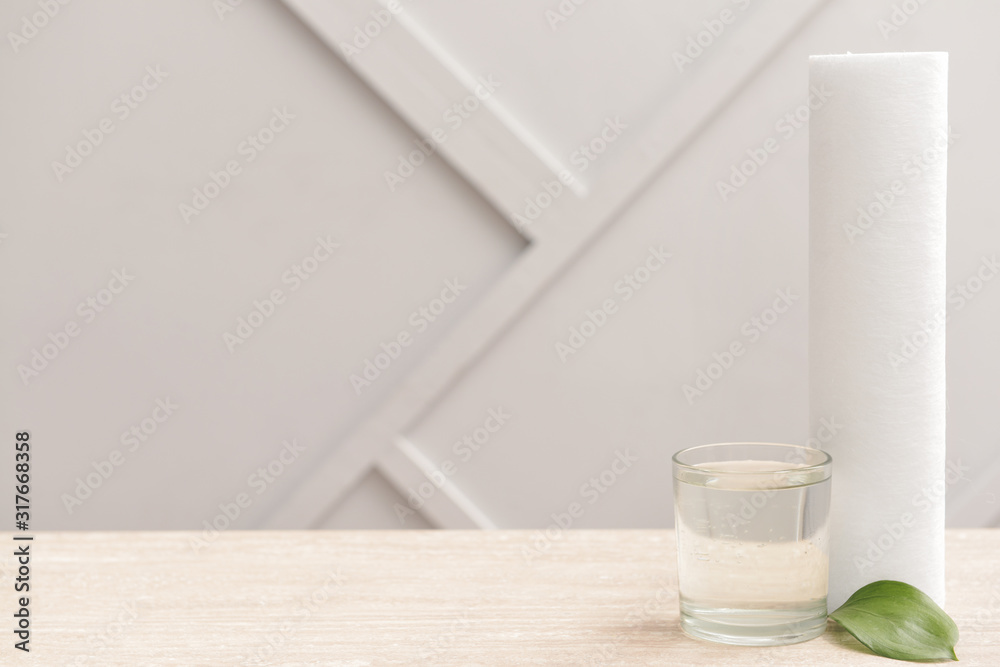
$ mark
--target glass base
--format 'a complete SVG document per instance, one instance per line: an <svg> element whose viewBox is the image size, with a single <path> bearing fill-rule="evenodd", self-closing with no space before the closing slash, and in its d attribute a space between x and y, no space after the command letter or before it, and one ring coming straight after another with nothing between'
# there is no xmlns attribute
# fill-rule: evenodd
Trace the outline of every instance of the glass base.
<svg viewBox="0 0 1000 667"><path fill-rule="evenodd" d="M798 643L817 637L824 632L827 624L827 612L825 600L818 603L813 602L791 609L741 609L699 607L681 599L680 626L685 633L692 637L725 644L749 646L774 646Z"/></svg>

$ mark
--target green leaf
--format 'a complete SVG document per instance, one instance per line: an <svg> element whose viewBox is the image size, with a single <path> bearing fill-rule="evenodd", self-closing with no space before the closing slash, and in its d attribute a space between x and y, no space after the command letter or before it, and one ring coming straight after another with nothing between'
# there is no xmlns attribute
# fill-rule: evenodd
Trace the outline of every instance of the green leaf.
<svg viewBox="0 0 1000 667"><path fill-rule="evenodd" d="M956 624L930 597L911 585L899 581L880 580L860 588L840 607L829 615L862 643L878 655L899 660L916 661L958 660L953 648L960 636Z"/></svg>

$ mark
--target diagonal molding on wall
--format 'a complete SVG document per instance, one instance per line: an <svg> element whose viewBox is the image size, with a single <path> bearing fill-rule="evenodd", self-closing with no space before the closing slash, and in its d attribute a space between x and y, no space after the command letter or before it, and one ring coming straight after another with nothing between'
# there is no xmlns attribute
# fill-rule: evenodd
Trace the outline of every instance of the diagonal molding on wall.
<svg viewBox="0 0 1000 667"><path fill-rule="evenodd" d="M562 197L545 212L543 222L522 232L533 241L496 284L391 393L374 415L355 429L265 521L267 527L316 526L328 511L373 466L380 465L397 486L410 484L406 468L423 468L400 460L401 452L387 451L472 367L534 301L585 249L675 156L699 134L738 92L829 0L777 0L754 12L727 43L717 46L728 51L703 66L683 96L658 109L646 126L637 129L639 140L614 157L586 197ZM454 83L463 81L409 33L398 30L384 32L378 39L380 57L362 64L360 57L347 62L410 123L418 134L425 132L451 98L437 90L449 75ZM488 154L442 154L505 217L523 201L525 181L532 184L529 192L535 192L555 174L546 167L539 176L539 166L548 164L515 130L492 135L493 129L470 126L462 134L480 134L479 146L490 146ZM341 36L351 34L355 27L332 0L285 0L339 55ZM478 526L486 516L456 491L456 495L442 494L438 502L453 505L446 510L436 505L431 520L442 528ZM498 168L496 155L521 156ZM521 146L492 147L498 136ZM509 173L521 161L527 172ZM488 114L502 125L505 119L499 114Z"/></svg>
<svg viewBox="0 0 1000 667"><path fill-rule="evenodd" d="M475 506L444 473L408 440L402 437L396 437L392 446L382 452L376 462L376 468L396 489L399 494L407 500L407 505L397 509L397 514L404 522L407 510L419 513L430 523L436 527L460 529L489 529L496 528L492 521Z"/></svg>
<svg viewBox="0 0 1000 667"><path fill-rule="evenodd" d="M418 138L425 139L441 128L443 110L473 94L479 84L477 77L465 71L452 59L406 14L399 14L361 53L348 57L341 45L351 43L357 25L351 19L350 5L364 7L366 19L371 20L368 10L380 9L378 3L367 0L284 0L389 106L413 128ZM447 133L447 140L434 147L487 201L500 211L512 210L545 179L563 168L544 145L533 138L491 96L482 101L482 110L468 118L459 131ZM534 230L518 230L529 239L534 238ZM585 191L577 184L571 191L581 194Z"/></svg>

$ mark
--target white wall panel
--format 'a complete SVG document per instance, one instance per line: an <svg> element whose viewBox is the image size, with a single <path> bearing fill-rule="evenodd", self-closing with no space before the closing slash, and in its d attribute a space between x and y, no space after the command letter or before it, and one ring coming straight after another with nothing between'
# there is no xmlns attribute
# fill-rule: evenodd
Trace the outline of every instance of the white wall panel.
<svg viewBox="0 0 1000 667"><path fill-rule="evenodd" d="M417 368L402 388L389 397L381 410L348 436L343 444L271 519L274 525L295 521L315 522L322 501L339 502L331 487L344 489L355 482L382 452L392 453L388 443L421 417L437 399L475 363L522 312L635 194L718 108L759 67L817 4L776 4L766 16L747 20L745 32L718 46L739 59L729 66L719 54L702 69L697 81L636 129L640 139L630 148L599 158L607 162L604 176L585 195L585 199L552 191L552 204L541 204L540 193L530 193L545 211L541 217L534 213L535 222L527 228L534 243L469 317L451 333L440 349ZM365 23L365 30L379 37L362 52L346 58L421 132L428 135L427 121L433 117L422 110L439 89L454 87L441 72L440 63L447 63L448 71L463 73L464 69L428 35L428 29L402 17L382 35L376 22ZM352 19L329 3L312 0L288 0L337 53L349 52L342 41L350 32ZM449 152L443 144L441 151L501 209L510 199L510 191L498 192L494 178L483 178L485 161ZM518 131L493 139L516 144L528 140ZM467 504L468 498L454 490L442 496L456 499L455 510ZM507 112L492 115L510 128L514 127ZM474 518L477 510L465 517L476 525L488 525ZM398 69L411 73L405 80L398 77ZM468 128L483 137L491 136L486 131ZM390 16L376 6L373 15ZM414 33L421 35L418 45L411 38ZM507 208L517 210L521 203L516 201ZM457 79L472 81L467 72ZM515 220L522 228L527 222Z"/></svg>
<svg viewBox="0 0 1000 667"><path fill-rule="evenodd" d="M243 3L220 17L210 2L68 4L25 46L0 58L0 81L10 103L0 107L6 160L0 168L2 312L9 327L0 347L2 420L8 432L28 427L39 444L37 519L46 528L196 528L244 491L253 497L236 527L399 528L398 509L442 469L453 471L401 527L543 527L576 500L586 507L578 527L662 527L672 523L669 456L684 445L730 439L806 440L806 127L789 132L780 121L805 101L809 53L944 49L951 52L951 117L957 138L950 155L949 285L966 285L1000 249L997 205L991 199L999 133L995 120L1000 49L990 33L999 9L969 0L925 4L897 30L885 32L895 3L886 1L585 3L553 30L545 14L559 3L411 1L362 54L347 59L337 46L383 6L371 0L286 0ZM949 458L964 474L949 490L951 522L978 526L1000 522L1000 436L996 430L1000 281L989 279L960 308L954 300L949 323ZM614 115L630 127L531 227L518 236L509 218ZM341 247L245 344L229 354L221 336L263 296L328 233ZM480 75L503 82L496 94L405 182L390 192L385 177ZM394 336L414 329L409 316L456 277L469 288L359 397L348 380ZM15 369L71 319L81 321L82 332L26 387ZM232 158L243 169L205 211L185 225L177 208ZM107 116L116 129L61 183L50 164ZM93 323L83 323L75 307L124 266L137 277ZM610 297L620 309L564 364L554 348ZM736 17L682 74L672 56L725 7ZM119 436L168 396L180 406L137 451L126 451ZM771 136L781 148L724 202L716 185ZM60 500L117 448L125 461L70 515ZM265 126L276 106L296 116L253 163L237 151L241 140ZM703 395L687 401L682 389L735 341L747 349ZM113 115L112 100L141 81L148 65L170 74L124 119ZM645 261L651 245L672 255L628 301L614 284ZM788 289L801 298L754 342L743 327ZM291 438L306 449L257 495L256 470L273 462ZM18 0L0 10L0 25L15 26L38 5ZM605 493L582 486L616 465L621 473ZM616 456L639 458L624 471Z"/></svg>

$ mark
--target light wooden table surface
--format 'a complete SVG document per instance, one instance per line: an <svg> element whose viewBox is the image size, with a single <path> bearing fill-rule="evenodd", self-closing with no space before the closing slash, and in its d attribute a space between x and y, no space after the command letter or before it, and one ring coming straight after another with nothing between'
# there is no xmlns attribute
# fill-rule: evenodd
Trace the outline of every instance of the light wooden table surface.
<svg viewBox="0 0 1000 667"><path fill-rule="evenodd" d="M690 639L678 629L674 534L670 531L567 531L548 542L533 531L227 532L197 551L191 545L196 532L38 533L31 545L31 654L13 650L11 620L15 602L13 548L4 548L0 609L7 620L0 645L1 665L184 665L574 665L900 665L872 655L832 622L822 637L798 645L770 648L731 647ZM1000 667L1000 530L948 531L947 609L960 627L959 665ZM0 537L14 546L9 532Z"/></svg>

